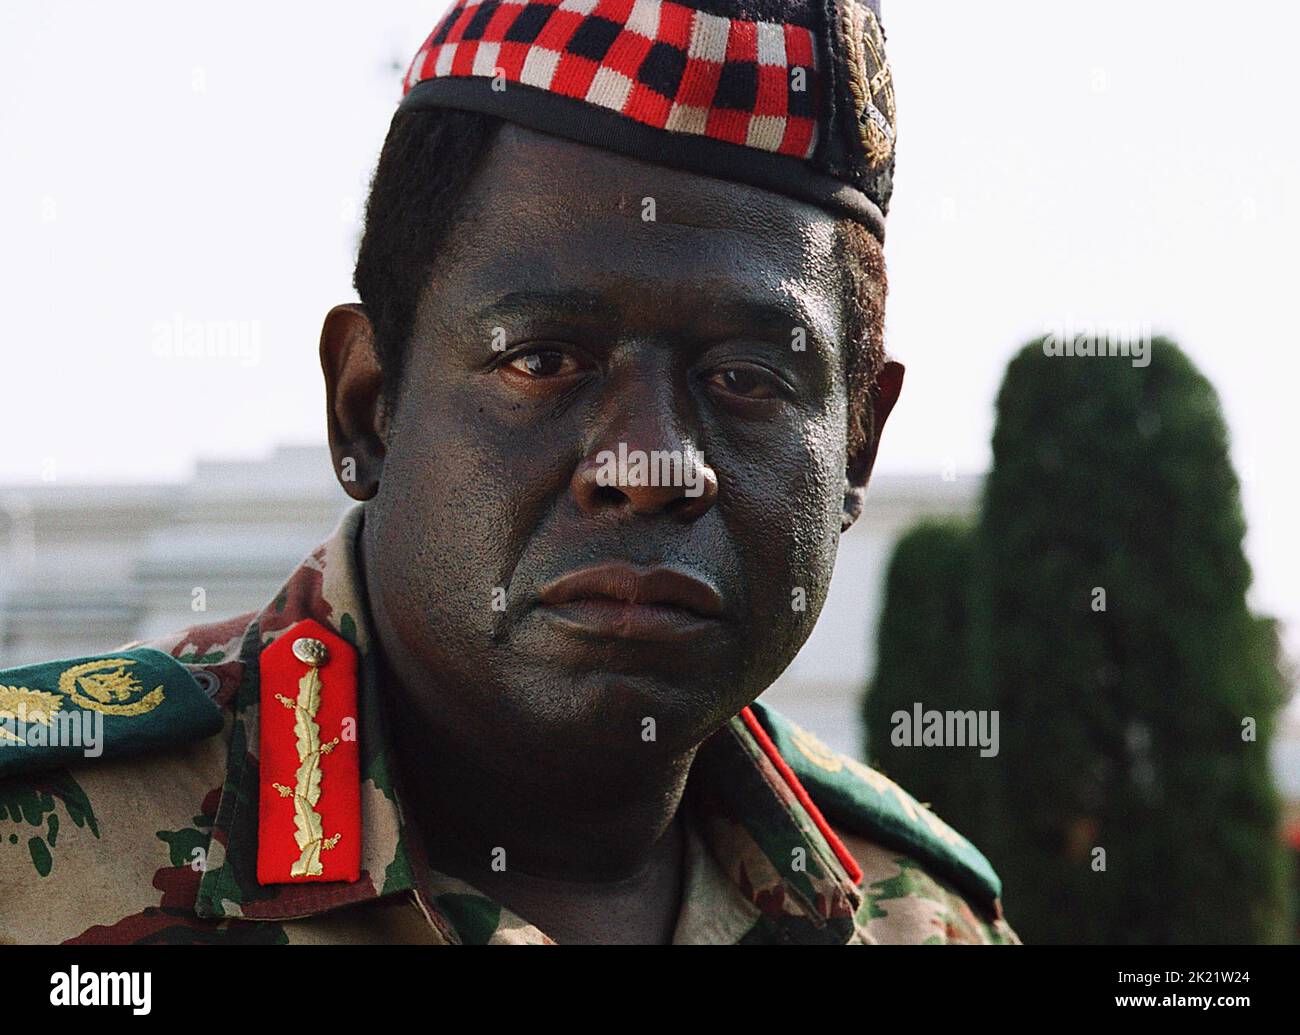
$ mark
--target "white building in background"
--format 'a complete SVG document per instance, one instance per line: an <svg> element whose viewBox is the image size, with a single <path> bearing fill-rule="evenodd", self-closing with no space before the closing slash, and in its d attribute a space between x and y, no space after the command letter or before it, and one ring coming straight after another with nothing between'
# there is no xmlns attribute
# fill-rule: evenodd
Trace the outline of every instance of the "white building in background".
<svg viewBox="0 0 1300 1035"><path fill-rule="evenodd" d="M191 481L173 485L0 487L0 668L110 650L122 643L261 608L308 551L326 538L350 502L335 481L328 451L322 446L281 448L263 462L200 462ZM843 538L828 601L808 644L763 698L843 752L859 754L859 698L874 666L874 641L886 566L898 536L923 517L971 515L977 505L980 479L882 475L872 479L864 518ZM1300 722L1293 711L1284 717L1274 755L1282 793L1293 802L1300 798ZM205 611L194 611L199 590Z"/></svg>
<svg viewBox="0 0 1300 1035"><path fill-rule="evenodd" d="M9 545L0 555L0 667L109 650L122 643L262 607L305 554L330 532L348 501L333 479L328 453L322 448L288 448L259 463L200 462L191 482L162 486L62 486L0 487L0 541ZM196 612L196 591L202 591L203 610Z"/></svg>

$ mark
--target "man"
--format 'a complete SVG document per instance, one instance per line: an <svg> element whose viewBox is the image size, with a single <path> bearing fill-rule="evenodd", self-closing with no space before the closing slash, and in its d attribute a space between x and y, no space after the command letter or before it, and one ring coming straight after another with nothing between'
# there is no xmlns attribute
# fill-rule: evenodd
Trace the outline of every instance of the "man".
<svg viewBox="0 0 1300 1035"><path fill-rule="evenodd" d="M1001 915L997 877L970 843L889 781L754 702L806 641L826 595L840 533L858 519L882 429L901 389L902 367L883 358L883 219L892 182L894 103L876 10L851 0L824 7L801 0L564 0L557 4L461 0L418 51L375 175L355 277L361 301L329 312L321 336L331 450L342 486L359 503L263 611L108 655L0 673L11 715L23 709L22 744L3 749L0 937L16 941L853 943L1016 941ZM68 712L102 721L105 758L85 759L50 733Z"/></svg>

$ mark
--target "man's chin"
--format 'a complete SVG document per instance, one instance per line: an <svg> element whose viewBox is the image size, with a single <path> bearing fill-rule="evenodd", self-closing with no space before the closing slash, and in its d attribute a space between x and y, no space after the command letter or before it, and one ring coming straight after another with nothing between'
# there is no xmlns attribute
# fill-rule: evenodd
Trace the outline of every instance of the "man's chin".
<svg viewBox="0 0 1300 1035"><path fill-rule="evenodd" d="M668 678L660 673L590 670L574 673L560 685L552 684L553 700L543 707L553 736L585 745L588 749L617 752L640 751L648 754L677 753L694 747L749 702L736 686L696 677L686 681Z"/></svg>

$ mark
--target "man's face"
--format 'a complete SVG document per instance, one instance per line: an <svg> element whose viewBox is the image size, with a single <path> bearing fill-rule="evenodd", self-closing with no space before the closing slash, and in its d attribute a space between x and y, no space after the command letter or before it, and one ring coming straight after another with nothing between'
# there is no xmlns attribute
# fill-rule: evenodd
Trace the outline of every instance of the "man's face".
<svg viewBox="0 0 1300 1035"><path fill-rule="evenodd" d="M473 182L459 220L420 301L400 395L393 407L377 493L366 505L366 576L380 637L399 668L427 673L438 691L411 703L444 721L516 731L598 751L645 743L648 718L660 749L686 750L750 702L788 665L813 628L830 580L844 506L847 411L844 353L848 305L836 259L836 221L822 210L769 192L651 165L506 125ZM634 484L636 457L666 453L670 485ZM594 568L591 579L559 581Z"/></svg>

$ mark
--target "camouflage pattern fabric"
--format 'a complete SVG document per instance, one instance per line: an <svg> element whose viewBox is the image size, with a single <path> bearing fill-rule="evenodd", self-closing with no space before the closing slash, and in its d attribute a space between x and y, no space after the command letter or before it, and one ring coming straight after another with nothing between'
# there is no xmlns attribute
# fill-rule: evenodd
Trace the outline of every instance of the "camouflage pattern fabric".
<svg viewBox="0 0 1300 1035"><path fill-rule="evenodd" d="M211 690L224 722L218 736L143 756L81 761L68 768L10 775L0 780L0 943L137 944L413 943L432 944L551 943L545 933L464 882L431 869L403 811L392 773L368 624L353 559L363 509L350 510L330 540L307 557L263 611L199 627L146 644L172 655ZM856 886L809 815L738 718L700 747L683 805L688 837L683 897L675 943L1017 943L996 902L972 901L910 856L856 835L843 837L865 874ZM306 617L321 622L357 646L363 835L361 877L357 882L258 885L257 877L259 655L285 630Z"/></svg>

